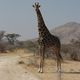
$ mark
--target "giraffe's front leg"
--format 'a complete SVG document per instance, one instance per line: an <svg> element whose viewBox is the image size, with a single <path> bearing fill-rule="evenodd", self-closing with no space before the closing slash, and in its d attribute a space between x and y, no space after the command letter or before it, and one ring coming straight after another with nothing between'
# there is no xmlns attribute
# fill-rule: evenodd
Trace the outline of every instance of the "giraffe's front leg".
<svg viewBox="0 0 80 80"><path fill-rule="evenodd" d="M38 72L41 73L43 73L43 65L44 61L42 56L40 59L40 60Z"/></svg>
<svg viewBox="0 0 80 80"><path fill-rule="evenodd" d="M43 69L44 59L44 47L41 47L40 51L41 49L40 54L40 60L38 72L43 73Z"/></svg>
<svg viewBox="0 0 80 80"><path fill-rule="evenodd" d="M40 74L41 70L41 61L40 59L38 71Z"/></svg>
<svg viewBox="0 0 80 80"><path fill-rule="evenodd" d="M38 71L40 74L41 70L41 45L39 43L39 54L40 58L39 65ZM38 40L38 42L39 42L39 41Z"/></svg>

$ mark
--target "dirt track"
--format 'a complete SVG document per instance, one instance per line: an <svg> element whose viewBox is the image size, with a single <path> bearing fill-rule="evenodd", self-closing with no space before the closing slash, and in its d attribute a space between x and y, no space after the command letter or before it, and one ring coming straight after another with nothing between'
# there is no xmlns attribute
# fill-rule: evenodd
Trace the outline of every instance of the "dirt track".
<svg viewBox="0 0 80 80"><path fill-rule="evenodd" d="M0 80L40 80L34 76L34 75L29 72L27 71L29 70L25 70L19 65L18 64L19 56L11 55L13 56L9 55L7 55L3 54L5 55L0 55Z"/></svg>
<svg viewBox="0 0 80 80"><path fill-rule="evenodd" d="M56 72L56 62L54 60L50 60L50 59L45 60L44 73L41 74L37 72L38 67L37 67L33 65L29 65L33 63L34 63L34 59L35 59L29 52L25 52L22 50L20 50L16 53L10 53L0 54L0 80L59 80L58 75L59 74L53 72ZM62 71L67 72L80 72L80 62L74 61L64 61L66 62L62 63ZM80 73L62 73L62 77L61 75L62 80L80 80ZM24 61L26 63L22 64L19 64L20 61Z"/></svg>

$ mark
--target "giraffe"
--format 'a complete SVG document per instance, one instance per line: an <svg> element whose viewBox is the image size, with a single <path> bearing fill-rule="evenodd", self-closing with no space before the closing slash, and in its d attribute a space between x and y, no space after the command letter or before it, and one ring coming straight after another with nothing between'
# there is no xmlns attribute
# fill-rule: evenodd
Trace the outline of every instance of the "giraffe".
<svg viewBox="0 0 80 80"><path fill-rule="evenodd" d="M61 63L62 57L60 53L61 44L59 38L58 37L51 34L45 24L43 17L39 8L40 8L40 6L38 2L36 2L33 6L37 15L38 25L39 39L38 38L39 47L40 61L39 68L38 72L42 73L43 71L44 61L45 49L47 48L51 48L53 52L54 53L55 53L57 60L57 71L61 71Z"/></svg>

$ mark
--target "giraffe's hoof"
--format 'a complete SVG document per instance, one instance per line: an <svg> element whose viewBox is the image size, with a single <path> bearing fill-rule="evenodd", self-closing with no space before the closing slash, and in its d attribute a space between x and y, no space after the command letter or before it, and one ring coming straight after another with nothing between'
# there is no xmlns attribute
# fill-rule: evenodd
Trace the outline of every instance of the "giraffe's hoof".
<svg viewBox="0 0 80 80"><path fill-rule="evenodd" d="M40 67L38 70L38 73L40 73Z"/></svg>
<svg viewBox="0 0 80 80"><path fill-rule="evenodd" d="M38 73L43 73L43 71L44 70L40 69L39 68Z"/></svg>
<svg viewBox="0 0 80 80"><path fill-rule="evenodd" d="M38 73L43 73L43 71L38 71Z"/></svg>
<svg viewBox="0 0 80 80"><path fill-rule="evenodd" d="M37 72L40 73L40 71Z"/></svg>
<svg viewBox="0 0 80 80"><path fill-rule="evenodd" d="M57 72L61 72L61 70L57 70Z"/></svg>

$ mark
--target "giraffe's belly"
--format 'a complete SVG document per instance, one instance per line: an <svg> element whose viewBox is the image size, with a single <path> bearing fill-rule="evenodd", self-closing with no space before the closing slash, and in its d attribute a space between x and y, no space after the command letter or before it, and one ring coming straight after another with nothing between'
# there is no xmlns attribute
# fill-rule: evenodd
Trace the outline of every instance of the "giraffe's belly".
<svg viewBox="0 0 80 80"><path fill-rule="evenodd" d="M50 47L48 46L55 45L55 43L49 39L43 39L42 42L44 45Z"/></svg>
<svg viewBox="0 0 80 80"><path fill-rule="evenodd" d="M56 39L52 38L54 37L50 38L52 37L46 37L48 38L43 38L42 43L47 47L56 46L54 47L59 47L60 46L60 42L59 39L54 38Z"/></svg>

